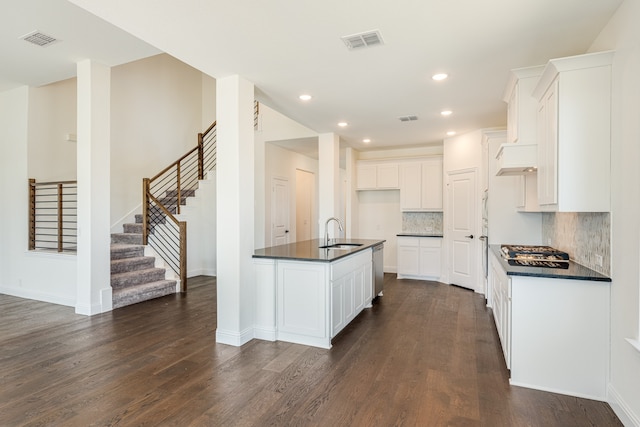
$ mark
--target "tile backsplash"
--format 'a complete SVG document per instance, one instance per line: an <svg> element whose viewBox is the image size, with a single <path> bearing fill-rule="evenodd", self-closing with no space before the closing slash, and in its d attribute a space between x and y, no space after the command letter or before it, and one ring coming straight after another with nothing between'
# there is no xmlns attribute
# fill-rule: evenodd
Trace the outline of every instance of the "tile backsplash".
<svg viewBox="0 0 640 427"><path fill-rule="evenodd" d="M402 232L413 233L427 233L442 234L443 226L443 212L402 212Z"/></svg>
<svg viewBox="0 0 640 427"><path fill-rule="evenodd" d="M591 269L610 276L610 213L542 213L542 231L543 243L569 253L572 260ZM602 256L602 266L597 265L596 255Z"/></svg>

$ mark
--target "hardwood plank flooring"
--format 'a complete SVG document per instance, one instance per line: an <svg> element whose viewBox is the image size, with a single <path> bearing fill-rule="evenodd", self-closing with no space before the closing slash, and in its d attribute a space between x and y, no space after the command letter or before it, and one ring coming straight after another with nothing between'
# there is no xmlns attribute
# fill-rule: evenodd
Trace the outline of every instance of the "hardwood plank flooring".
<svg viewBox="0 0 640 427"><path fill-rule="evenodd" d="M386 274L384 296L359 316L333 341L333 349L327 350L286 343L254 340L240 348L215 343L216 313L215 277L190 278L188 295L172 295L91 317L76 315L71 308L0 295L0 426L413 426L622 426L607 403L510 386L491 313L481 296L456 287L425 281L396 280L395 275Z"/></svg>

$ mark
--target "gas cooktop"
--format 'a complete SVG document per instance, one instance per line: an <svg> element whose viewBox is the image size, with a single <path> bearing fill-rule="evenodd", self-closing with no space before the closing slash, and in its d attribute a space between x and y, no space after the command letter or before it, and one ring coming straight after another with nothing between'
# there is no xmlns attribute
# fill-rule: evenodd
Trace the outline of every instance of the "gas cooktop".
<svg viewBox="0 0 640 427"><path fill-rule="evenodd" d="M502 256L507 260L510 265L514 265L535 267L558 268L568 268L569 255L565 252L546 246L512 245L501 245Z"/></svg>

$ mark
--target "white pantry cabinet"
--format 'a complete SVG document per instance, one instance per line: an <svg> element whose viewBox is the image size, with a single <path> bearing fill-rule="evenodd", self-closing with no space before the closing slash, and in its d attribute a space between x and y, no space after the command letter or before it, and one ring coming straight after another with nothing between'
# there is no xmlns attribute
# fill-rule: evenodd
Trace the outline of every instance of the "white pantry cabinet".
<svg viewBox="0 0 640 427"><path fill-rule="evenodd" d="M443 163L440 157L420 161L400 163L400 203L402 211L443 211Z"/></svg>
<svg viewBox="0 0 640 427"><path fill-rule="evenodd" d="M359 161L356 166L356 174L357 190L386 190L399 188L399 170L397 162L377 161Z"/></svg>
<svg viewBox="0 0 640 427"><path fill-rule="evenodd" d="M490 250L489 282L491 287L491 300L496 326L510 374L510 384L580 397L606 401L609 359L609 320L610 282L513 275L508 275L499 256Z"/></svg>
<svg viewBox="0 0 640 427"><path fill-rule="evenodd" d="M399 279L407 278L420 279L439 280L441 273L442 247L442 238L438 237L426 237L398 236L397 249L397 275Z"/></svg>
<svg viewBox="0 0 640 427"><path fill-rule="evenodd" d="M550 60L533 92L533 96L538 100L537 125L538 159L538 198L542 211L581 212L610 212L611 63L614 53L609 51Z"/></svg>

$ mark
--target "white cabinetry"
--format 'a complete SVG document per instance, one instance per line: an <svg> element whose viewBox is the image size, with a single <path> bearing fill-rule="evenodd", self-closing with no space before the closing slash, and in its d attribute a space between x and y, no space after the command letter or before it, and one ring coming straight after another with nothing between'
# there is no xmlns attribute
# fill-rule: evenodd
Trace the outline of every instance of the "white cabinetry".
<svg viewBox="0 0 640 427"><path fill-rule="evenodd" d="M610 142L611 98L611 63L614 52L600 52L549 61L533 92L534 97L538 100L537 127L538 149L538 196L542 210L572 212L608 212L610 208Z"/></svg>
<svg viewBox="0 0 640 427"><path fill-rule="evenodd" d="M332 302L331 315L332 319L331 324L331 337L335 336L366 307L370 307L373 293L371 249L360 254L337 262L331 266L331 284Z"/></svg>
<svg viewBox="0 0 640 427"><path fill-rule="evenodd" d="M537 174L528 174L526 175L520 175L517 184L517 196L516 207L519 212L540 212L540 208L538 200L537 181Z"/></svg>
<svg viewBox="0 0 640 427"><path fill-rule="evenodd" d="M400 279L405 278L424 279L439 280L441 275L442 243L442 238L436 237L420 237L398 236L397 263L397 274Z"/></svg>
<svg viewBox="0 0 640 427"><path fill-rule="evenodd" d="M510 77L503 96L503 100L508 103L507 118L507 143L535 143L536 137L536 116L537 100L530 95L544 69L544 66L537 66L511 70Z"/></svg>
<svg viewBox="0 0 640 427"><path fill-rule="evenodd" d="M399 175L398 164L394 162L381 162L359 161L356 166L357 182L357 190L378 190L399 189Z"/></svg>
<svg viewBox="0 0 640 427"><path fill-rule="evenodd" d="M443 167L442 158L439 157L418 162L409 162L400 164L400 203L402 211L442 211L443 207L442 197L443 191Z"/></svg>
<svg viewBox="0 0 640 427"><path fill-rule="evenodd" d="M507 365L510 370L510 384L586 398L605 401L607 396L609 356L609 316L610 282L508 275L500 260L492 250L490 256L489 282L492 288L491 297L496 325Z"/></svg>

